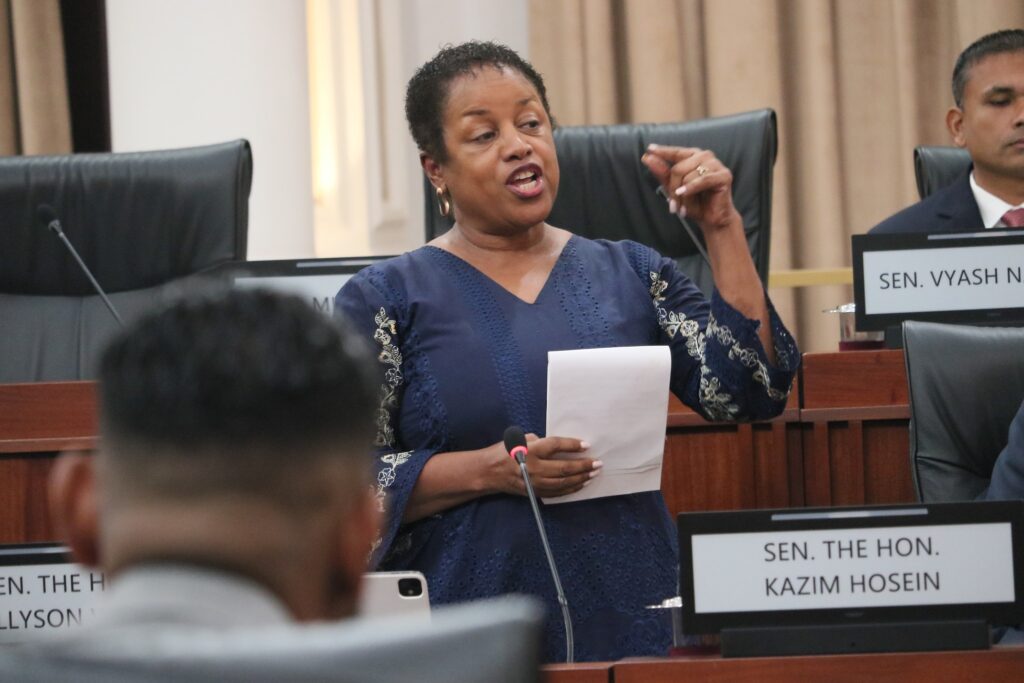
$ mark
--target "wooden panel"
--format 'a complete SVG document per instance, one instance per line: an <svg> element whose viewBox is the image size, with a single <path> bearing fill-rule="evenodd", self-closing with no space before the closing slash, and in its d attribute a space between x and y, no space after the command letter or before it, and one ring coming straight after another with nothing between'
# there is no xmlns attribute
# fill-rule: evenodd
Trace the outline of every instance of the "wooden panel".
<svg viewBox="0 0 1024 683"><path fill-rule="evenodd" d="M804 489L805 505L813 507L827 506L831 504L832 489L830 463L828 423L814 423L804 426L803 451Z"/></svg>
<svg viewBox="0 0 1024 683"><path fill-rule="evenodd" d="M47 480L55 453L34 453L23 455L0 455L0 543L42 542L55 540L47 502Z"/></svg>
<svg viewBox="0 0 1024 683"><path fill-rule="evenodd" d="M751 484L753 480L753 459L748 438L745 443L738 437L738 425L717 425L700 428L670 429L667 438L663 470L662 489L670 513L674 516L680 512L749 508L754 506L756 498Z"/></svg>
<svg viewBox="0 0 1024 683"><path fill-rule="evenodd" d="M801 407L805 409L873 406L908 405L908 393L902 352L897 350L879 350L804 354L801 375Z"/></svg>
<svg viewBox="0 0 1024 683"><path fill-rule="evenodd" d="M47 383L0 385L0 453L52 451L68 448L91 448L95 446L97 427L95 385L91 382L53 382Z"/></svg>
<svg viewBox="0 0 1024 683"><path fill-rule="evenodd" d="M917 498L913 484L910 462L908 424L906 420L865 422L864 437L865 477L865 502L871 504L906 503L915 502Z"/></svg>
<svg viewBox="0 0 1024 683"><path fill-rule="evenodd" d="M907 432L909 413L907 386L902 352L889 350L804 354L801 381L801 421L804 471L804 503L808 506L854 505L910 502L914 499L910 479Z"/></svg>
<svg viewBox="0 0 1024 683"><path fill-rule="evenodd" d="M831 425L828 433L829 445L829 465L831 484L831 494L830 501L832 505L863 505L865 501L865 464L863 440L863 422L856 420Z"/></svg>
<svg viewBox="0 0 1024 683"><path fill-rule="evenodd" d="M647 660L623 660L613 666L612 675L615 683L685 683L691 681L703 683L778 683L798 681L828 681L832 683L878 683L914 681L926 681L930 683L966 683L1021 680L1024 669L1024 647L998 647L987 651L914 653L725 659L716 656Z"/></svg>
<svg viewBox="0 0 1024 683"><path fill-rule="evenodd" d="M670 394L669 399L667 424L669 428L676 427L701 427L717 423L710 423L692 409L685 405L674 395ZM795 383L787 401L786 407L782 414L777 417L772 421L794 421L800 418L797 413L800 407L800 399L798 388Z"/></svg>
<svg viewBox="0 0 1024 683"><path fill-rule="evenodd" d="M694 511L789 507L802 504L803 494L801 448L797 411L789 411L770 422L735 424L707 424L701 427L670 428L668 432L662 478L662 491L671 514Z"/></svg>
<svg viewBox="0 0 1024 683"><path fill-rule="evenodd" d="M680 512L793 506L794 491L802 502L802 465L799 454L799 394L794 386L783 414L770 421L740 424L708 422L673 396L669 400L668 430L662 478L662 491L670 512L674 516Z"/></svg>
<svg viewBox="0 0 1024 683"><path fill-rule="evenodd" d="M56 454L62 450L88 450L94 448L97 440L97 429L95 385L89 381L0 385L0 543L42 542L55 540L47 503L47 479Z"/></svg>
<svg viewBox="0 0 1024 683"><path fill-rule="evenodd" d="M772 422L765 430L759 424L753 430L755 505L759 508L775 508L791 506L789 467L790 447L787 424L780 422Z"/></svg>

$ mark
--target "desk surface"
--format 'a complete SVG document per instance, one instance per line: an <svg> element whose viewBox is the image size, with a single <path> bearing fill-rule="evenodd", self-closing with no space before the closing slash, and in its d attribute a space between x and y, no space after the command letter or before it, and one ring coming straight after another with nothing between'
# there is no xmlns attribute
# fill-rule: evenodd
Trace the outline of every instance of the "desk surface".
<svg viewBox="0 0 1024 683"><path fill-rule="evenodd" d="M726 659L717 656L690 656L659 659L629 659L611 663L590 663L571 665L549 665L544 668L544 680L548 683L729 683L776 683L795 681L827 681L831 683L877 683L915 681L931 683L954 682L961 683L1024 680L1024 646L997 646L990 650L941 652Z"/></svg>

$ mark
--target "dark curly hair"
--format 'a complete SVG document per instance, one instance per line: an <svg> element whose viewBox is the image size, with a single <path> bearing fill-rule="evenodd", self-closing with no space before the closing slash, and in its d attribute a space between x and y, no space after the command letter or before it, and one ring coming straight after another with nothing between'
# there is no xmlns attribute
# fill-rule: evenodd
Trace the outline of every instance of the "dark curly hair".
<svg viewBox="0 0 1024 683"><path fill-rule="evenodd" d="M533 85L549 118L554 126L542 76L510 47L492 42L471 41L454 46L446 45L429 61L419 68L408 83L405 104L406 117L414 140L421 151L429 155L441 164L448 160L443 131L443 116L451 82L461 76L472 73L486 67L507 68L517 71Z"/></svg>
<svg viewBox="0 0 1024 683"><path fill-rule="evenodd" d="M1024 51L1024 29L1009 29L988 34L980 38L970 45L958 56L953 70L952 87L954 100L958 108L963 108L963 97L971 67L990 55L1002 53Z"/></svg>
<svg viewBox="0 0 1024 683"><path fill-rule="evenodd" d="M120 333L102 354L99 378L104 437L146 447L120 452L122 460L138 460L139 469L146 469L157 456L149 451L172 451L180 466L192 459L224 459L237 469L254 468L254 462L262 460L262 467L301 468L317 447L330 444L334 457L364 460L371 446L378 380L373 357L348 325L323 315L298 298L260 290L217 290L192 292L143 317Z"/></svg>

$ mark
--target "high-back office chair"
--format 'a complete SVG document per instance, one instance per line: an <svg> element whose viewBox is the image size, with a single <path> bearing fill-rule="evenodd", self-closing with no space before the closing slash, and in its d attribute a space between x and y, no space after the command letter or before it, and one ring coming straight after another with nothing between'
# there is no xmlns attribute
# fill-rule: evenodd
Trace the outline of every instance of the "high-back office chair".
<svg viewBox="0 0 1024 683"><path fill-rule="evenodd" d="M245 258L252 157L248 141L239 140L227 143L168 151L1 158L0 168L0 382L92 379L99 350L119 327L60 240L42 224L36 213L41 203L53 207L66 234L122 316L128 320L149 308L167 283L220 263Z"/></svg>
<svg viewBox="0 0 1024 683"><path fill-rule="evenodd" d="M996 458L1006 444L1008 428L1024 397L1024 328L976 327L913 321L906 321L903 327L904 349L910 401L910 447L911 467L918 496L922 502L972 500L987 488Z"/></svg>
<svg viewBox="0 0 1024 683"><path fill-rule="evenodd" d="M319 681L401 683L412 680L421 683L535 683L540 680L539 665L543 609L532 598L508 597L437 609L429 622L401 619L349 620L334 624L219 631L195 627L152 631L157 627L125 628L126 632L76 644L53 643L37 646L0 648L0 680L27 683L124 683L142 681L153 683L268 683L272 682L311 683Z"/></svg>
<svg viewBox="0 0 1024 683"><path fill-rule="evenodd" d="M917 187L920 198L924 199L936 191L951 184L965 173L971 162L967 150L955 147L943 146L919 146L914 149L914 164Z"/></svg>
<svg viewBox="0 0 1024 683"><path fill-rule="evenodd" d="M734 173L733 199L744 222L748 245L761 280L767 282L770 240L773 170L777 151L776 115L770 108L739 114L681 123L598 126L565 126L554 132L560 170L560 189L548 222L588 238L629 239L645 244L678 261L682 269L708 295L713 287L712 273L678 219L667 211L667 201L656 192L656 182L639 160L649 143L710 149ZM425 180L426 240L432 239L451 227L451 220L439 216L433 187ZM693 233L700 236L700 229L694 224Z"/></svg>

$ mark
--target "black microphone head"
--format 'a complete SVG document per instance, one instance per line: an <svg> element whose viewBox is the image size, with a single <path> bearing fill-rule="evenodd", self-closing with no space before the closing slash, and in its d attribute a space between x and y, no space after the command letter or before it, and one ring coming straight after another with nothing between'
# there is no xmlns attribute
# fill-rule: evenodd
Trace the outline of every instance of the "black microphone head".
<svg viewBox="0 0 1024 683"><path fill-rule="evenodd" d="M44 203L37 206L36 215L38 220L46 227L52 229L54 223L60 223L56 212L53 207L48 204Z"/></svg>
<svg viewBox="0 0 1024 683"><path fill-rule="evenodd" d="M508 427L505 431L503 437L503 441L507 452L512 453L513 449L518 447L527 448L527 442L525 434L521 427L513 425Z"/></svg>

